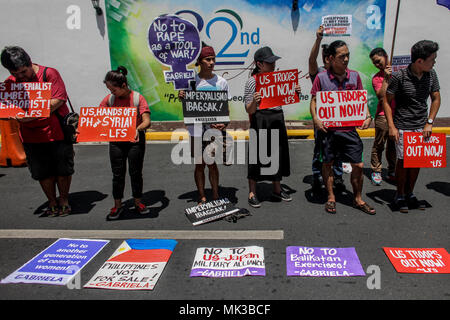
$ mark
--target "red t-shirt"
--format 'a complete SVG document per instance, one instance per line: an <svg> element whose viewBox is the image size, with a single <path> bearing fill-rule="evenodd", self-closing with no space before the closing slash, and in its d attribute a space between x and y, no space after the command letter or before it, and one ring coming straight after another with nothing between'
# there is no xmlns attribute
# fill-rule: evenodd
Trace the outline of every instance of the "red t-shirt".
<svg viewBox="0 0 450 320"><path fill-rule="evenodd" d="M64 140L64 135L61 128L58 117L52 112L49 118L42 118L24 123L20 123L20 135L23 143L41 143ZM48 68L46 72L47 82L52 83L51 88L51 99L57 99L67 101L67 95L64 83L58 71L53 68ZM39 70L31 82L43 82L43 72L46 67L38 65ZM64 116L70 112L65 102L54 112L59 112L60 116ZM11 76L4 81L7 82L16 82L15 77Z"/></svg>
<svg viewBox="0 0 450 320"><path fill-rule="evenodd" d="M382 70L373 76L372 81L372 85L375 91L375 92L381 89L384 77L384 71ZM377 106L376 115L384 115L384 111L382 103L380 99ZM393 99L391 105L392 110L392 114L394 114L395 105L395 101Z"/></svg>
<svg viewBox="0 0 450 320"><path fill-rule="evenodd" d="M120 98L116 96L114 99L113 105L111 107L134 107L133 99L133 95L138 93L134 91L133 90L129 96L124 98ZM146 113L150 113L150 110L148 105L145 99L142 95L139 94L139 98L138 113L137 117L136 126L139 126L142 122L142 114L148 112ZM99 106L102 107L110 107L109 105L109 99L111 95L112 94L109 94L101 101Z"/></svg>

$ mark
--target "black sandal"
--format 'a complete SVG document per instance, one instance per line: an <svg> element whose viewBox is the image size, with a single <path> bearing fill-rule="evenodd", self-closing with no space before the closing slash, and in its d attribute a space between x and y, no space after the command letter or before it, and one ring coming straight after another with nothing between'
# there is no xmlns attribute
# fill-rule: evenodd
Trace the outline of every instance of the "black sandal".
<svg viewBox="0 0 450 320"><path fill-rule="evenodd" d="M332 214L336 214L336 202L334 201L328 201L325 205L325 211L328 213Z"/></svg>

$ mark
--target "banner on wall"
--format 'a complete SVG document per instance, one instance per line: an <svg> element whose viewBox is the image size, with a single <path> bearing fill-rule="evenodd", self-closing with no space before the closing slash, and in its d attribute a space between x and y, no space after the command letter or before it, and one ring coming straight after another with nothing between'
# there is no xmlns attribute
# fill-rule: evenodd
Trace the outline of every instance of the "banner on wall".
<svg viewBox="0 0 450 320"><path fill-rule="evenodd" d="M286 248L287 276L300 276L323 277L356 276L364 276L365 274L358 257L355 248L330 248L308 247L299 247L291 246Z"/></svg>
<svg viewBox="0 0 450 320"><path fill-rule="evenodd" d="M17 117L21 118L38 117L50 117L50 112L51 88L51 83L17 83L5 82L7 83L0 82L0 118L4 118Z"/></svg>
<svg viewBox="0 0 450 320"><path fill-rule="evenodd" d="M29 283L40 284L67 285L73 278L79 274L82 268L102 250L105 245L110 242L107 240L93 240L71 239L59 239L19 269L0 282L3 283Z"/></svg>
<svg viewBox="0 0 450 320"><path fill-rule="evenodd" d="M102 266L99 270L84 287L89 288L124 290L153 290L167 263L177 243L175 240L147 239L131 239L123 242L119 248L114 253Z"/></svg>
<svg viewBox="0 0 450 320"><path fill-rule="evenodd" d="M137 107L80 107L80 115L78 128L79 134L77 138L77 142L105 142L130 141L134 141L136 137L136 131Z"/></svg>
<svg viewBox="0 0 450 320"><path fill-rule="evenodd" d="M344 2L328 0L314 1L310 0L298 1L298 14L292 15L292 0L282 0L278 1L266 0L257 1L249 0L220 1L194 0L188 2L180 0L105 0L107 28L109 35L110 55L112 68L122 65L128 69L129 86L143 95L150 106L153 121L183 121L182 103L179 99L174 83L166 81L171 80L176 81L179 74L196 72L195 62L198 43L185 34L189 24L176 22L173 27L159 19L175 17L191 22L198 31L200 41L213 47L216 53L216 63L214 72L227 80L230 89L229 104L230 120L248 120L248 115L245 110L243 98L244 88L253 68L253 57L256 50L264 46L270 46L275 54L281 57L276 63L276 70L289 70L296 69L307 75L309 53L314 42L316 30L322 22L322 17L346 14L352 17L351 30L351 38L346 37L351 55L349 67L360 72L364 88L368 91L368 104L373 114L376 110L377 100L371 84L372 75L378 71L368 58L371 48L383 47L385 22L386 0L348 0ZM304 96L284 110L286 120L311 120L309 109L311 82L303 76L299 81ZM329 44L335 37L327 37L322 41ZM160 60L173 55L174 61ZM156 37L157 41L149 43L149 37ZM176 53L164 53L163 50L175 50ZM149 35L149 30L160 34ZM170 34L170 32L182 32L179 34ZM154 22L161 23L155 28ZM184 70L177 73L178 67Z"/></svg>
<svg viewBox="0 0 450 320"><path fill-rule="evenodd" d="M226 248L201 247L197 249L190 276L193 277L203 277L224 278L250 276L265 276L264 248L256 246L250 246L246 247Z"/></svg>
<svg viewBox="0 0 450 320"><path fill-rule="evenodd" d="M404 144L403 148L404 156L404 168L445 168L447 164L446 157L447 154L446 149L446 133L433 133L426 141L423 136L423 133L415 132L404 132Z"/></svg>
<svg viewBox="0 0 450 320"><path fill-rule="evenodd" d="M397 272L402 273L450 273L450 256L445 248L396 248L384 247L383 249Z"/></svg>

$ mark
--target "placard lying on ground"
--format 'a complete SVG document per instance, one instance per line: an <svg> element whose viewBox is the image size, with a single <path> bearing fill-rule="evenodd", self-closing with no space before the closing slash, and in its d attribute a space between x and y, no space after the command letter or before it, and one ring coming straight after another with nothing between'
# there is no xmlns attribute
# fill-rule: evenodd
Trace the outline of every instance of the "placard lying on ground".
<svg viewBox="0 0 450 320"><path fill-rule="evenodd" d="M137 107L82 107L80 110L80 115L78 128L79 134L77 140L79 142L97 142L134 141L136 134Z"/></svg>
<svg viewBox="0 0 450 320"><path fill-rule="evenodd" d="M394 248L384 247L383 249L397 272L402 273L450 273L450 256L445 248Z"/></svg>
<svg viewBox="0 0 450 320"><path fill-rule="evenodd" d="M324 27L324 36L350 36L352 33L352 15L328 15L322 17L322 24Z"/></svg>
<svg viewBox="0 0 450 320"><path fill-rule="evenodd" d="M256 246L250 246L248 247L224 248L203 247L197 249L190 276L193 277L218 277L222 278L229 277L258 276L265 276L264 248Z"/></svg>
<svg viewBox="0 0 450 320"><path fill-rule="evenodd" d="M185 209L185 213L190 221L194 226L202 224L219 219L236 212L240 210L234 206L227 198L222 198L224 199L215 200L208 202L204 204L198 205Z"/></svg>
<svg viewBox="0 0 450 320"><path fill-rule="evenodd" d="M110 242L107 240L92 240L70 239L59 239L19 269L0 282L3 283L26 283L43 284L64 285L68 284L97 253L102 250L105 245Z"/></svg>
<svg viewBox="0 0 450 320"><path fill-rule="evenodd" d="M124 241L121 245L107 261L103 265L100 269L84 287L87 288L94 288L124 290L153 290L169 259L177 243L175 240L145 239L133 239Z"/></svg>
<svg viewBox="0 0 450 320"><path fill-rule="evenodd" d="M291 246L286 248L287 276L301 276L324 277L349 276L364 276L365 274L355 250L355 248L330 248L308 247L299 247Z"/></svg>
<svg viewBox="0 0 450 320"><path fill-rule="evenodd" d="M422 133L416 132L404 132L404 146L403 150L404 154L404 168L424 168L428 167L433 168L446 168L446 133L435 133L431 135L429 139L426 142Z"/></svg>
<svg viewBox="0 0 450 320"><path fill-rule="evenodd" d="M293 69L291 70L279 71L268 73L256 74L256 86L255 91L261 93L261 100L259 108L264 109L285 105L297 103L299 102L299 98L295 91L295 87L298 83L298 69Z"/></svg>
<svg viewBox="0 0 450 320"><path fill-rule="evenodd" d="M185 97L182 101L184 121L185 124L206 123L216 123L229 122L228 94L227 91L206 91L201 90L197 91L185 91Z"/></svg>
<svg viewBox="0 0 450 320"><path fill-rule="evenodd" d="M50 117L51 86L51 83L12 83L8 82L6 83L0 83L0 118L19 117Z"/></svg>
<svg viewBox="0 0 450 320"><path fill-rule="evenodd" d="M322 121L325 127L332 127L361 126L366 119L367 105L367 90L349 90L347 91L318 91L316 97L316 111L318 119Z"/></svg>

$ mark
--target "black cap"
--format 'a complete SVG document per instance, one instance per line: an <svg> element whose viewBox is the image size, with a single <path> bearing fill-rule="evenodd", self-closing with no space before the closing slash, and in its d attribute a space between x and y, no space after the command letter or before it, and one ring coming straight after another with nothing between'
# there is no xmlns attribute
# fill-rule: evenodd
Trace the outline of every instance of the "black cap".
<svg viewBox="0 0 450 320"><path fill-rule="evenodd" d="M257 61L262 61L270 63L272 63L281 58L273 54L273 53L271 48L266 46L267 47L263 47L257 50L254 55L254 60Z"/></svg>

